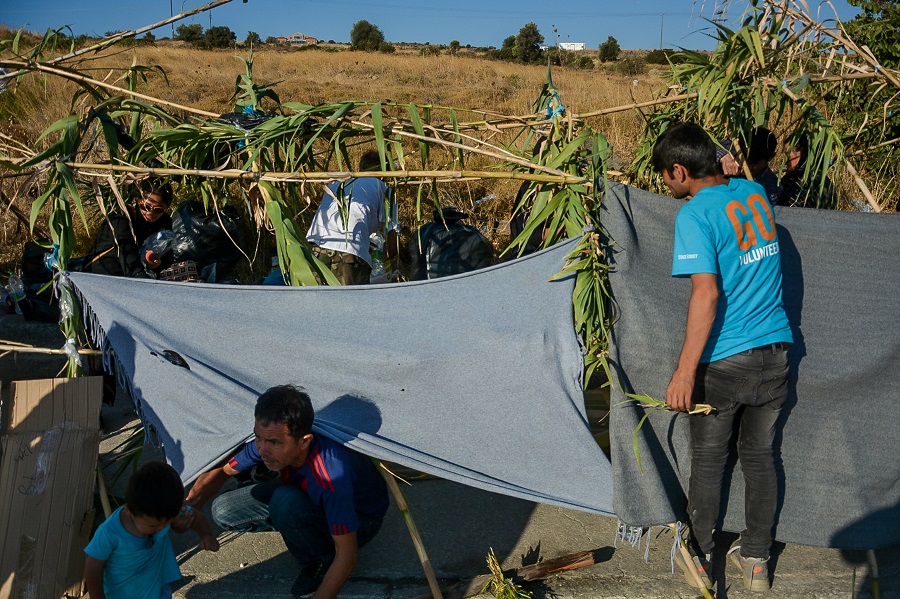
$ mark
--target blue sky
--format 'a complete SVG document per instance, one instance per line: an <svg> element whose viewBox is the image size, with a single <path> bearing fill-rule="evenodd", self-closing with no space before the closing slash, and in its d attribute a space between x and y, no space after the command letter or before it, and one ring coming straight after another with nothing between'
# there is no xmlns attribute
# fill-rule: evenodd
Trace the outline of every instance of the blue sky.
<svg viewBox="0 0 900 599"><path fill-rule="evenodd" d="M515 34L526 22L535 22L548 42L583 42L595 48L612 34L624 49L650 49L659 47L661 33L664 48L711 49L714 45L709 36L711 25L705 20L724 7L725 26L736 26L748 2L743 0L594 0L590 2L521 0L501 0L497 1L461 0L438 2L431 0L248 0L234 0L229 4L181 22L220 25L229 26L242 41L249 31L255 31L263 38L300 32L325 40L348 41L353 22L364 18L380 27L388 41L446 44L455 39L463 45L499 47L505 37ZM135 29L169 17L171 3L175 13L201 6L207 2L192 0L0 0L0 22L14 28L25 26L29 30L42 32L48 28L69 25L75 33L101 36L107 31ZM844 0L834 0L840 19L849 20L859 12ZM822 19L834 18L830 8L823 6L819 9ZM168 26L154 32L157 37L171 36L172 28ZM815 2L809 1L813 11L817 10Z"/></svg>

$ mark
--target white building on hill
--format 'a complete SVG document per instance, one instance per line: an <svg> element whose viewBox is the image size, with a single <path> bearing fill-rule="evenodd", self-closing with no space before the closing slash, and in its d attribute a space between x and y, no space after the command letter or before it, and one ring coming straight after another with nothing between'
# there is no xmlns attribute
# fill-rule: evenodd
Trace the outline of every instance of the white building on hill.
<svg viewBox="0 0 900 599"><path fill-rule="evenodd" d="M286 39L286 43L287 43L293 46L298 46L315 45L319 43L318 39L298 32L290 35Z"/></svg>

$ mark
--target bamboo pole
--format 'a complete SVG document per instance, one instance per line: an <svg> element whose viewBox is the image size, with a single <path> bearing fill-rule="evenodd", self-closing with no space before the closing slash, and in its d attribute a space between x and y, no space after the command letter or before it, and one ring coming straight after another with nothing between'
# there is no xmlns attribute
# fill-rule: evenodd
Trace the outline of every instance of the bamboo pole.
<svg viewBox="0 0 900 599"><path fill-rule="evenodd" d="M679 547L683 563L684 561L685 573L689 573L695 584L702 594L705 599L713 599L713 596L711 592L702 581L697 570L693 566L693 558L687 548L683 541L679 541Z"/></svg>
<svg viewBox="0 0 900 599"><path fill-rule="evenodd" d="M54 349L23 345L12 344L6 343L0 343L0 351L7 352L33 353L59 355L67 355L66 351L62 349ZM81 355L102 355L101 350L85 349L76 349L77 353Z"/></svg>
<svg viewBox="0 0 900 599"><path fill-rule="evenodd" d="M14 66L19 65L33 68L38 71L50 73L73 81L86 83L159 104L182 110L206 117L214 118L220 116L218 113L214 113L167 101L151 96L119 87L114 85L78 74L71 73L65 70L51 67L41 63L27 63L19 61L0 60L0 66L5 66L10 65Z"/></svg>
<svg viewBox="0 0 900 599"><path fill-rule="evenodd" d="M866 184L859 175L857 171L848 158L845 157L845 164L848 171L863 194L869 204L873 209L874 212L879 213L883 211L874 197Z"/></svg>
<svg viewBox="0 0 900 599"><path fill-rule="evenodd" d="M875 551L870 549L871 550L867 550L867 558L870 566L871 588L873 599L881 599L880 586L880 580L878 566Z"/></svg>
<svg viewBox="0 0 900 599"><path fill-rule="evenodd" d="M96 470L97 474L98 490L103 511L106 518L111 516L112 511L108 495L108 488L105 481L100 464L98 463Z"/></svg>
<svg viewBox="0 0 900 599"><path fill-rule="evenodd" d="M432 593L433 599L443 599L434 571L423 544L405 498L394 477L381 461L376 461L376 466L386 482L402 514Z"/></svg>
<svg viewBox="0 0 900 599"><path fill-rule="evenodd" d="M97 176L108 177L108 171L131 173L143 173L153 176L185 175L225 179L238 179L247 181L294 182L319 181L324 182L354 178L423 179L444 178L449 181L469 179L502 179L523 180L549 183L593 185L591 179L556 171L560 174L548 174L515 172L463 170L455 171L425 170L371 171L277 172L265 172L231 169L219 171L215 170L141 167L90 163L66 162L67 167L77 170L95 169L106 173L81 173L87 176Z"/></svg>
<svg viewBox="0 0 900 599"><path fill-rule="evenodd" d="M91 52L97 52L110 46L122 40L130 37L134 37L142 33L170 24L188 17L214 8L231 2L233 0L216 0L201 7L187 11L150 25L134 30L118 33L112 36L106 38L94 45L67 54L48 61L48 64L57 64L66 60ZM0 80L16 77L26 71L18 71L0 75Z"/></svg>

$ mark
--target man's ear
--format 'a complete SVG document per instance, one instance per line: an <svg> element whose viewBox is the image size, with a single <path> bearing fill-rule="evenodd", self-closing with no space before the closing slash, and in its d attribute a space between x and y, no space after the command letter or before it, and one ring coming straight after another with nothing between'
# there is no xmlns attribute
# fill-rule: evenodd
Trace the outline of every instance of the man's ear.
<svg viewBox="0 0 900 599"><path fill-rule="evenodd" d="M299 444L302 449L306 449L310 444L313 438L313 434L309 433L300 438Z"/></svg>
<svg viewBox="0 0 900 599"><path fill-rule="evenodd" d="M672 179L680 183L684 183L690 176L690 174L686 167L679 163L674 163L670 172Z"/></svg>

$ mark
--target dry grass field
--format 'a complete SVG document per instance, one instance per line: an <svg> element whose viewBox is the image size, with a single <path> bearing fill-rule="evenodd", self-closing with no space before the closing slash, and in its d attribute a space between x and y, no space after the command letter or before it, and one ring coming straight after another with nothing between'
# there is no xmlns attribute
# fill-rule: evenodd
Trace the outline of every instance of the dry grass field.
<svg viewBox="0 0 900 599"><path fill-rule="evenodd" d="M403 53L390 55L349 51L281 51L264 47L254 51L254 81L274 84L282 102L291 101L314 105L349 100L390 101L488 111L508 115L528 115L546 77L546 67L521 65L462 55L419 56ZM152 71L136 91L164 100L215 113L233 111L228 101L234 90L235 78L243 72L247 51L208 51L194 49L176 41L157 44L118 48L98 57L89 55L77 68L92 78L123 86L122 70L133 64L163 67L166 78ZM0 98L0 131L29 148L41 151L51 139L38 140L42 132L55 121L73 112L83 114L92 104L84 95L72 104L77 85L52 77L45 79L31 76L10 95ZM576 114L650 99L664 88L664 81L654 74L628 78L599 68L591 70L555 67L552 77L568 110ZM495 192L499 199L479 208L473 216L480 227L501 244L505 224L518 184L510 181L442 189L442 200L465 209L482 196ZM590 124L605 134L623 161L630 160L642 128L639 114L628 111L595 119ZM4 209L0 241L5 249L0 256L0 266L11 268L27 235L25 228ZM23 178L0 179L0 190L5 198L14 198ZM79 247L87 249L92 235L79 226ZM460 112L460 121L481 120L479 114ZM29 213L28 197L13 202L25 213ZM99 220L99 213L90 209L92 230ZM413 220L411 202L403 202L408 216ZM414 196L414 190L400 191L401 198Z"/></svg>

